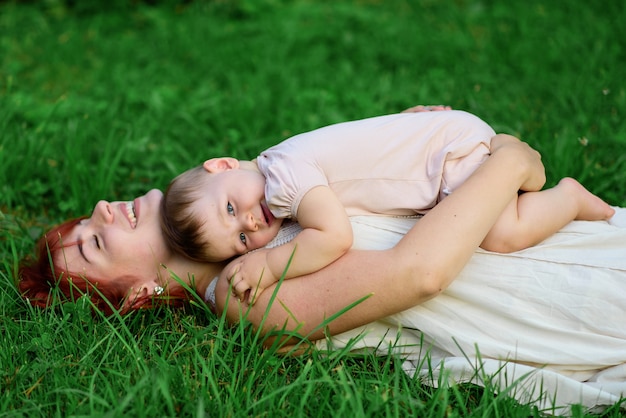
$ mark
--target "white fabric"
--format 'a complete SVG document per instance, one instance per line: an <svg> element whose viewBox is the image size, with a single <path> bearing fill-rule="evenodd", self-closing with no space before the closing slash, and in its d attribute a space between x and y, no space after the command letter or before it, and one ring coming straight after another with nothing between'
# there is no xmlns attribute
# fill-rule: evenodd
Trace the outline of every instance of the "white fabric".
<svg viewBox="0 0 626 418"><path fill-rule="evenodd" d="M217 309L216 304L216 296L215 291L219 276L215 276L206 288L204 296L204 300L210 307L213 312L216 312Z"/></svg>
<svg viewBox="0 0 626 418"><path fill-rule="evenodd" d="M626 396L626 209L617 208L617 213L610 223L574 221L540 245L512 254L499 254L478 250L461 274L442 295L404 312L317 343L319 349L351 347L355 350L368 349L384 355L393 345L393 351L405 357L404 367L407 372L426 378L432 375L434 380L427 383L471 381L482 385L485 377L501 391L515 383L509 393L521 402L533 402L555 414L569 413L568 405L580 403L590 408L615 404L621 396ZM356 248L380 249L394 245L413 224L415 220L369 216L352 217ZM425 352L430 352L430 360L425 361Z"/></svg>

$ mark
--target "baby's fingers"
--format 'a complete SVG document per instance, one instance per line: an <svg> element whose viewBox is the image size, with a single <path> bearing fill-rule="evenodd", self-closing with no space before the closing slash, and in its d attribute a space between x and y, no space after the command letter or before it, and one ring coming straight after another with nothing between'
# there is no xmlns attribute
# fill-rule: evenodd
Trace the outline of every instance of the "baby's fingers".
<svg viewBox="0 0 626 418"><path fill-rule="evenodd" d="M232 287L235 295L238 299L240 301L238 302L247 301L248 297L249 292L250 294L251 286L244 280L240 280L236 282L235 282ZM245 293L248 292L248 294Z"/></svg>
<svg viewBox="0 0 626 418"><path fill-rule="evenodd" d="M241 267L239 263L227 266L223 273L224 274L225 274L227 279L229 283L235 283L240 280L241 280L240 275L240 267Z"/></svg>
<svg viewBox="0 0 626 418"><path fill-rule="evenodd" d="M251 290L248 296L248 303L249 305L253 305L258 299L259 295L263 292L264 289L259 286L258 285L255 289L251 289Z"/></svg>

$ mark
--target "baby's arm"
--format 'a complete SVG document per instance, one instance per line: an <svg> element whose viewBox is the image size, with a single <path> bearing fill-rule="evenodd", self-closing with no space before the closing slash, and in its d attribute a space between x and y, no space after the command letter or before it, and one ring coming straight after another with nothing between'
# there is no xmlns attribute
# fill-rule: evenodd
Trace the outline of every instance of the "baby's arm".
<svg viewBox="0 0 626 418"><path fill-rule="evenodd" d="M295 251L294 257L285 278L291 278L314 272L330 264L348 251L352 245L352 228L344 207L335 194L328 186L318 186L306 193L298 208L297 219L303 230L296 238L289 243L271 250L268 256L268 264L274 273L282 274L287 262Z"/></svg>
<svg viewBox="0 0 626 418"><path fill-rule="evenodd" d="M259 250L241 257L239 262L228 265L234 293L242 300L246 300L250 303L266 288L278 281L284 273L286 279L313 273L330 264L348 251L352 244L352 229L344 207L332 190L325 186L318 186L306 193L298 208L297 219L303 230L291 242L271 249Z"/></svg>

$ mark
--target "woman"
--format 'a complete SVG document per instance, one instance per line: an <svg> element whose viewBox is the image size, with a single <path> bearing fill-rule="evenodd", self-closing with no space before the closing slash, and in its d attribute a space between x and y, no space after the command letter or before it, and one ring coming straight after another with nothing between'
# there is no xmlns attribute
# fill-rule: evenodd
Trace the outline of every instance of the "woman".
<svg viewBox="0 0 626 418"><path fill-rule="evenodd" d="M418 370L420 354L429 349L432 354L436 374L440 370L438 360L449 358L444 369L460 379L467 379L464 355L475 359L474 343L478 344L489 368L500 359L510 359L515 367L545 363L551 378L557 377L556 386L543 385L549 396L542 399L548 405L557 386L557 405L581 402L588 406L616 403L623 388L595 389L579 384L600 369L618 371L626 362L626 333L623 329L589 330L585 336L594 344L610 340L611 348L590 359L573 359L551 339L542 345L546 335L528 335L521 339L515 334L501 345L493 338L485 344L488 353L484 354L482 342L490 330L501 331L498 326L525 278L501 283L502 293L510 299L475 316L449 311L455 306L439 302L447 293L418 308L414 306L441 292L463 268L501 212L518 190L539 190L545 179L538 155L523 144L510 139L494 147L492 156L454 193L415 224L395 247L385 251L352 251L313 277L296 278L282 284L276 295L281 303L275 303L266 311L273 291L264 292L253 307L241 305L230 295L228 279L222 276L215 284L216 310L225 310L229 320L239 320L243 308L249 320L268 331L276 326L295 330L319 340L323 335L316 325L365 295L370 297L328 324L333 346L345 345L345 339L365 332L355 347L386 349L386 342L400 335L394 350L407 356L414 372ZM52 251L56 275L46 272L47 252L44 244L40 254L44 262L22 269L20 288L32 302L46 305L50 285L41 281L71 271L72 281L61 281L59 286L64 293L70 294L72 285L86 287L84 278L88 278L112 302L124 301L124 309L136 308L151 300L153 295L170 296L181 293L181 286L170 274L186 279L192 272L194 288L201 296L224 265L203 265L172 255L165 246L157 220L161 194L155 190L132 202L111 204L99 202L90 218L49 235L48 245L53 249L64 246L63 251ZM545 262L520 254L510 255L511 259L489 253L476 253L468 266L482 263L484 269L462 270L460 283L476 281L484 288L503 280L493 273L494 269L506 270L515 258L529 269L553 264L549 253ZM363 248L383 248L406 231L386 217L387 224L382 226L367 218L353 221L356 242ZM626 269L601 264L588 266L592 273L608 273L614 287L608 291L604 282L591 290L609 294L624 294ZM624 232L605 223L582 223L590 228L589 235L595 237L602 235L604 244L609 242L607 227L614 236ZM550 298L526 300L525 295L513 300L524 309L553 308ZM561 390L568 371L559 361L559 352L579 375L566 381L578 384L574 392ZM369 222L376 229L375 237L388 237L384 242L364 242L362 226ZM579 326L578 318L563 318L556 328L568 331ZM486 294L466 301L467 308L491 302ZM471 333L464 332L464 317L479 320L483 326L474 326ZM525 351L515 351L510 348L527 339L535 342ZM516 395L526 402L538 392L517 390ZM535 289L548 286L553 277L541 276ZM553 246L553 254L566 253L569 243ZM624 304L616 304L611 315L626 315ZM577 300L572 299L573 306L565 306L565 312L581 310ZM462 291L448 298L464 300ZM459 313L458 326L448 319ZM419 345L422 335L416 328L424 330L424 345ZM569 342L562 345L569 351L573 346ZM364 325L349 334L340 333ZM486 255L495 257L493 261L485 261ZM582 233L565 231L566 236ZM458 334L458 350L453 340ZM621 238L622 248L626 247L626 240ZM572 272L581 266L572 264ZM549 314L545 309L536 315ZM544 317L544 325L552 318Z"/></svg>

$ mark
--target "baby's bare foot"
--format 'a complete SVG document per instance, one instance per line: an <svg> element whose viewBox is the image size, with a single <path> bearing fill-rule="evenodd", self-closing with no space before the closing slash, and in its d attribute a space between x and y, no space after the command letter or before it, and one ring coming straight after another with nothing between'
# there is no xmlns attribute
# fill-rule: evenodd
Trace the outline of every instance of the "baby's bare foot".
<svg viewBox="0 0 626 418"><path fill-rule="evenodd" d="M601 199L590 192L581 184L573 178L565 178L560 181L558 186L561 187L568 188L570 193L574 195L578 203L578 214L575 219L592 221L599 220L605 220L610 218L614 215L615 211L612 207Z"/></svg>

